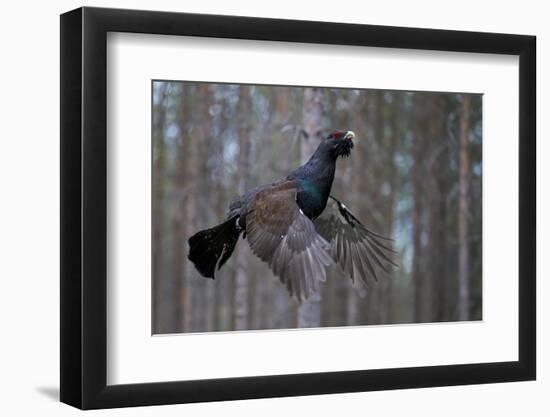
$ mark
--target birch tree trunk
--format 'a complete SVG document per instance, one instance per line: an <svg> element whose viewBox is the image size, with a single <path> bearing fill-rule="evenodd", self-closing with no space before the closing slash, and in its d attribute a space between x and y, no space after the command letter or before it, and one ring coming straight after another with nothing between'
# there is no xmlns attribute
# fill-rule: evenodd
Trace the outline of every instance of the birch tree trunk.
<svg viewBox="0 0 550 417"><path fill-rule="evenodd" d="M321 90L316 88L304 88L303 118L303 126L308 136L307 138L302 138L300 149L300 155L301 163L305 163L311 156L319 144L317 133L322 127L323 115L323 94ZM301 303L298 309L298 327L316 327L320 326L321 316L321 290L318 293L311 295L309 299Z"/></svg>
<svg viewBox="0 0 550 417"><path fill-rule="evenodd" d="M460 123L459 148L459 185L458 218L458 240L459 244L458 265L458 302L459 320L469 320L469 301L470 295L469 274L468 229L468 214L469 208L468 203L469 181L469 155L468 151L470 120L470 97L465 95L462 102Z"/></svg>

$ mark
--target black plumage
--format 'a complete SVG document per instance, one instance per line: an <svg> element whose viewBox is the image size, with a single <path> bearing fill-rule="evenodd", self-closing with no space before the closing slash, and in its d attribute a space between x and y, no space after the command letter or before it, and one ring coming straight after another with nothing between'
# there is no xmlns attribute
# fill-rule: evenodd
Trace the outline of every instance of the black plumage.
<svg viewBox="0 0 550 417"><path fill-rule="evenodd" d="M215 278L215 273L229 259L241 234L246 238L253 253L263 260L287 287L290 295L301 301L318 291L320 282L326 279L326 268L335 262L355 283L367 285L369 276L377 280L377 269L387 272L394 263L392 258L391 240L367 229L342 203L330 195L335 173L337 157L349 156L353 146L354 133L350 131L334 131L323 139L309 161L279 181L250 190L231 203L226 221L215 227L198 232L189 239L189 258L204 277Z"/></svg>

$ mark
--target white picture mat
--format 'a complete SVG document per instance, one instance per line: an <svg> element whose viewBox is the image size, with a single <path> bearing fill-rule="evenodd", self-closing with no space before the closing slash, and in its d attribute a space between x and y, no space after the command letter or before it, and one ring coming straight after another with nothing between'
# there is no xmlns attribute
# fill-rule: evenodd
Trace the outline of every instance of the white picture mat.
<svg viewBox="0 0 550 417"><path fill-rule="evenodd" d="M334 46L115 33L109 34L107 43L108 57L108 330L108 384L135 383L261 375L350 370L518 360L518 57L510 56ZM244 332L151 336L151 79L187 80L223 82L483 93L483 321L475 322Z"/></svg>

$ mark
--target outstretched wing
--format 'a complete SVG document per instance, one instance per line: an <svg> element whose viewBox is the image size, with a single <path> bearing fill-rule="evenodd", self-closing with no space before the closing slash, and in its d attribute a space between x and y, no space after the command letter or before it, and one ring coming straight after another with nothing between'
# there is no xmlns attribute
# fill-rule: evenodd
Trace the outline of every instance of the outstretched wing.
<svg viewBox="0 0 550 417"><path fill-rule="evenodd" d="M349 275L354 283L358 277L366 287L368 283L368 277L378 280L376 270L380 269L385 272L389 272L391 265L397 266L390 256L395 253L390 246L392 240L366 228L347 208L347 207L334 197L330 196L324 211L314 222L317 231L330 245L330 253L335 262L339 265L343 272Z"/></svg>
<svg viewBox="0 0 550 417"><path fill-rule="evenodd" d="M318 283L326 279L326 266L332 264L328 242L318 234L312 221L301 211L296 202L297 185L295 181L289 180L269 187L257 193L249 205L246 220L246 236L252 251L261 259L269 264L272 270L286 286L291 296L296 296L299 301L306 299L312 294L318 291Z"/></svg>

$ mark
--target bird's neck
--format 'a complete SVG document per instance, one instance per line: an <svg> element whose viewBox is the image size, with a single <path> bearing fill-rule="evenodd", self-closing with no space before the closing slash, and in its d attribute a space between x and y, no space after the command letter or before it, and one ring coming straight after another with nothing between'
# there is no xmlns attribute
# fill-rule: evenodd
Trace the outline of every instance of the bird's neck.
<svg viewBox="0 0 550 417"><path fill-rule="evenodd" d="M303 165L290 174L290 177L298 179L304 179L318 183L326 183L330 187L333 181L335 173L336 161L333 157L315 152L313 156Z"/></svg>
<svg viewBox="0 0 550 417"><path fill-rule="evenodd" d="M332 159L316 158L312 157L309 161L293 173L293 177L299 182L301 190L298 194L298 201L299 205L306 215L311 218L317 217L325 208L331 189L334 178L336 161Z"/></svg>

